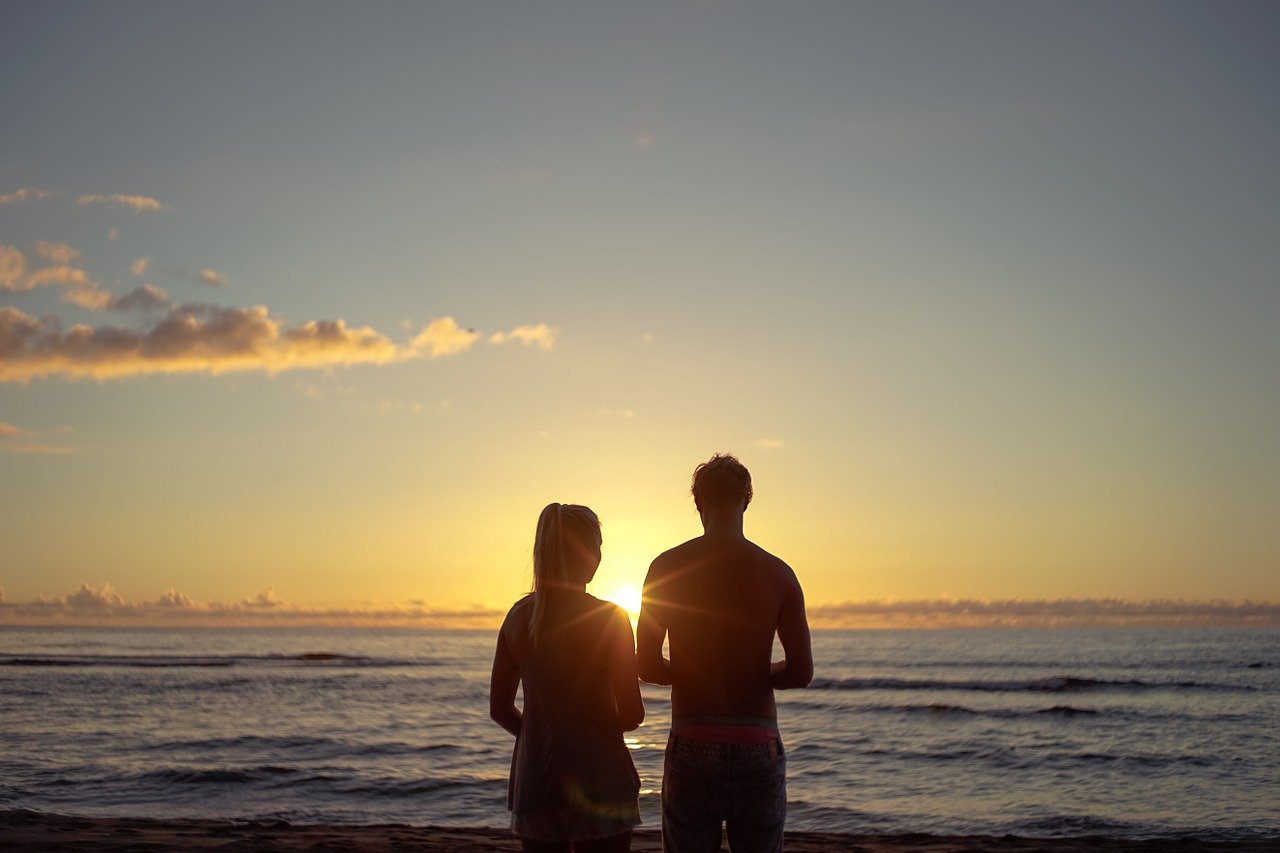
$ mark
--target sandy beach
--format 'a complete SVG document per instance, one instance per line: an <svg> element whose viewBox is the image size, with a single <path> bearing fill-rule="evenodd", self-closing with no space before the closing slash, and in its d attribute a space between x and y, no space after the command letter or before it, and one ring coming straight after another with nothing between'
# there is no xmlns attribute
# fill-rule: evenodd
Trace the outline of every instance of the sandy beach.
<svg viewBox="0 0 1280 853"><path fill-rule="evenodd" d="M20 810L0 814L0 849L81 850L155 850L213 848L226 851L255 850L358 850L362 851L413 850L459 853L521 850L518 841L503 829L422 827L395 824L362 826L294 825L282 822L199 820L155 820L139 818L86 818L52 815ZM816 853L830 851L930 851L934 853L959 853L963 851L1110 851L1275 850L1275 841L1233 843L1167 839L1147 841L1124 840L1095 836L1055 839L984 836L939 836L923 834L867 835L789 832L785 848L793 853ZM638 853L659 853L662 848L658 831L647 829L637 832L631 848Z"/></svg>

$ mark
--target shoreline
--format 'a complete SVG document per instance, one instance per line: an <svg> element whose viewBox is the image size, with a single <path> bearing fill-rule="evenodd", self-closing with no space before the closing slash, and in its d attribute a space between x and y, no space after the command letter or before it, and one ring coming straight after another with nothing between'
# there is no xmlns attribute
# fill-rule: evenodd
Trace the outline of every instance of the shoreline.
<svg viewBox="0 0 1280 853"><path fill-rule="evenodd" d="M85 850L139 850L215 848L225 851L256 850L290 851L328 849L379 851L394 849L465 853L519 853L519 841L507 830L498 828L421 826L402 824L358 825L291 824L286 821L77 817L17 809L0 812L0 849ZM786 833L786 849L792 853L818 853L822 851L889 851L916 850L931 853L982 853L986 851L1163 851L1226 850L1259 851L1276 849L1277 839L1246 841L1204 841L1191 838L1127 839L1096 835L1064 838L1038 838L1007 836L943 836L918 833L896 834L858 834L791 831ZM631 849L637 853L661 853L661 838L658 829L644 828L635 832Z"/></svg>

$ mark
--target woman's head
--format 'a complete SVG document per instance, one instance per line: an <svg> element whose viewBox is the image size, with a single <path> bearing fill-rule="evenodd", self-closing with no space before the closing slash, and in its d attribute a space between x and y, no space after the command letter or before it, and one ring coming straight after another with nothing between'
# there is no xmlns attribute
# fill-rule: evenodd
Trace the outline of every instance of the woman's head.
<svg viewBox="0 0 1280 853"><path fill-rule="evenodd" d="M599 518L586 506L552 503L546 506L539 517L535 539L533 561L534 566L532 609L529 625L529 636L536 643L547 618L548 594L560 589L579 589L593 578L601 558L601 535Z"/></svg>
<svg viewBox="0 0 1280 853"><path fill-rule="evenodd" d="M544 508L538 520L533 558L535 592L565 586L579 586L589 582L593 578L601 558L600 548L602 540L599 519L591 509L582 505L551 503Z"/></svg>

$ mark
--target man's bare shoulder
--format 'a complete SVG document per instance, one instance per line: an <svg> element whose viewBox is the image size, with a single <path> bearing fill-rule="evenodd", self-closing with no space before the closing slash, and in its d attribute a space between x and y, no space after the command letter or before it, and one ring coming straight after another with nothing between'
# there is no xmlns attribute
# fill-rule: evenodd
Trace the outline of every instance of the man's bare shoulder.
<svg viewBox="0 0 1280 853"><path fill-rule="evenodd" d="M785 561L753 542L748 541L748 543L758 561L772 570L781 573L790 577L794 577L794 572L791 568Z"/></svg>
<svg viewBox="0 0 1280 853"><path fill-rule="evenodd" d="M651 562L650 575L655 576L678 569L693 560L700 551L704 537L696 537L661 553Z"/></svg>

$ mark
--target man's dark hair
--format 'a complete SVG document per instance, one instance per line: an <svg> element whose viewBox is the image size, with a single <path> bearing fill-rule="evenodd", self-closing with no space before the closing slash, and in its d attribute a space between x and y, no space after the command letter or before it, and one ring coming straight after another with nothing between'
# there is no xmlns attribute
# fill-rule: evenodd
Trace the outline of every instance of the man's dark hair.
<svg viewBox="0 0 1280 853"><path fill-rule="evenodd" d="M721 507L746 508L753 496L751 476L746 467L731 454L715 454L706 462L698 465L693 474L691 490L698 510Z"/></svg>

